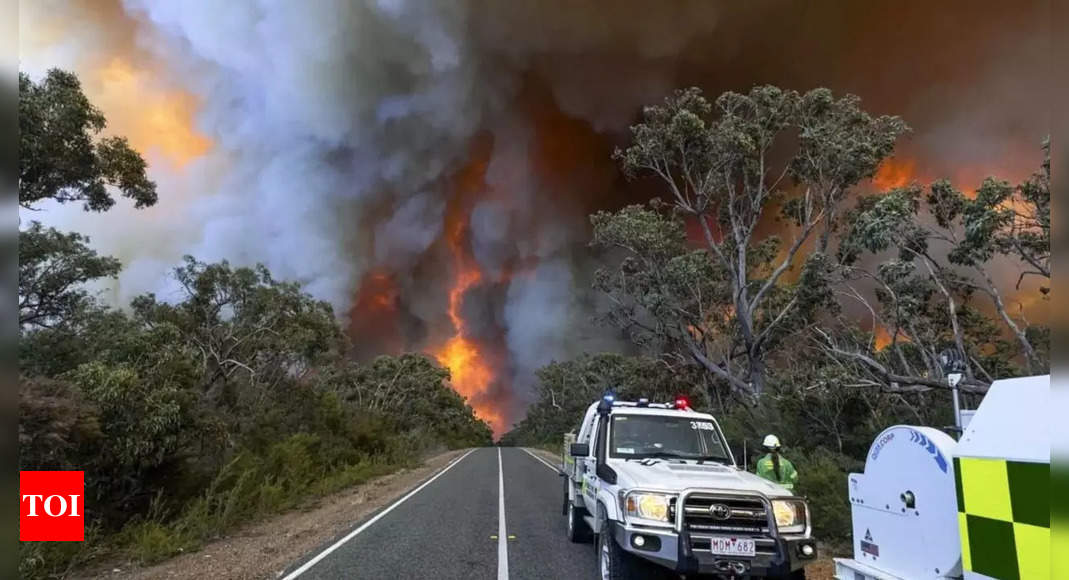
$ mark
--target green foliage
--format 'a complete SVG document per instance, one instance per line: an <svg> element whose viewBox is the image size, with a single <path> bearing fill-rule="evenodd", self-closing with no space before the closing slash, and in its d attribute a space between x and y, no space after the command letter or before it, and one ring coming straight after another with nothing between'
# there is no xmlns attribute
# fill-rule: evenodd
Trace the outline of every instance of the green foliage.
<svg viewBox="0 0 1069 580"><path fill-rule="evenodd" d="M187 540L178 533L159 522L150 520L129 525L123 532L123 538L122 543L128 546L127 551L134 561L143 565L147 565L155 563L176 555L185 550L188 545Z"/></svg>
<svg viewBox="0 0 1069 580"><path fill-rule="evenodd" d="M55 469L73 469L82 464L82 460L92 455L101 441L100 419L97 410L76 386L68 382L42 378L25 379L20 380L19 417L19 469L28 470L43 466L50 466Z"/></svg>
<svg viewBox="0 0 1069 580"><path fill-rule="evenodd" d="M603 268L596 273L594 288L603 291L611 298L614 307L606 312L608 322L625 330L637 344L658 352L675 349L683 352L701 341L695 330L713 331L727 329L722 321L726 318L725 309L716 305L726 304L730 296L723 272L717 269L704 250L690 250L686 247L683 224L678 218L658 211L660 204L652 204L649 209L641 206L629 206L617 212L599 212L590 217L594 227L593 245L600 248L625 250L626 254L615 269Z"/></svg>
<svg viewBox="0 0 1069 580"><path fill-rule="evenodd" d="M83 542L18 542L18 577L22 579L51 578L64 578L79 567L85 565L106 554L108 549L98 525L87 523Z"/></svg>
<svg viewBox="0 0 1069 580"><path fill-rule="evenodd" d="M189 257L173 273L183 292L164 303L151 294L134 298L127 313L102 307L89 296L84 283L119 273L119 261L97 255L80 234L63 234L33 221L20 235L20 469L78 469L86 472L86 543L28 543L20 546L20 573L27 578L58 577L105 554L120 552L148 564L192 548L236 525L415 463L428 451L491 443L491 430L444 381L449 373L424 356L381 357L363 366L343 358L348 346L331 306L306 294L297 283L275 280L265 267L233 268L226 261L208 265ZM146 177L144 160L119 137L94 138L106 126L104 116L86 100L75 75L53 69L39 84L20 74L20 205L29 208L42 200L81 201L87 210L101 211L113 206L115 189L140 208L156 203L155 185Z"/></svg>
<svg viewBox="0 0 1069 580"><path fill-rule="evenodd" d="M877 323L888 329L894 340L889 346L894 356L880 363L870 347L845 346L825 332L828 353L851 364L880 384L911 383L935 386L924 378L943 376L936 356L947 347L965 353L965 384L981 387L1024 366L1025 372L1040 373L1049 367L1046 344L1032 342L1028 321L1015 316L992 272L996 259L1011 259L1023 267L1020 276L1049 277L1049 148L1041 171L1018 187L987 177L972 197L964 194L946 180L936 181L925 190L916 184L860 199L855 210L848 215L846 232L841 241L839 255L847 280L869 279L876 284L874 305L855 290L854 297L870 309ZM997 318L982 314L976 295L988 298ZM890 259L872 260L893 249L898 253ZM1049 290L1043 285L1039 290L1044 297ZM1006 340L1010 336L1017 342L1016 348Z"/></svg>
<svg viewBox="0 0 1069 580"><path fill-rule="evenodd" d="M48 327L70 318L90 305L91 301L85 289L80 286L88 281L105 277L116 278L121 264L113 258L100 256L87 246L88 238L77 233L64 234L52 228L44 228L39 222L33 221L28 228L19 232L19 325L24 326Z"/></svg>
<svg viewBox="0 0 1069 580"><path fill-rule="evenodd" d="M863 471L863 462L822 448L818 448L808 454L798 453L791 456L791 460L799 471L799 481L796 493L807 498L812 517L814 534L823 541L848 551L852 532L851 506L846 494L848 473Z"/></svg>
<svg viewBox="0 0 1069 580"><path fill-rule="evenodd" d="M628 331L642 346L655 345L687 359L743 396L756 399L767 384L767 359L780 340L812 321L820 307L830 302L828 289L814 294L802 286L782 283L781 277L793 266L805 242L821 231L816 252L825 255L839 220L839 206L851 187L873 174L881 161L892 153L897 138L909 129L897 116L873 117L860 108L860 99L851 95L837 99L825 88L803 94L770 86L756 86L747 95L727 91L710 104L696 88L679 91L659 105L644 108L642 123L632 127L632 144L614 153L627 176L653 175L663 182L672 210L694 222L702 232L705 254L692 254L673 218L631 207L612 214L600 213L591 217L595 228L594 245L619 248L628 252L617 271L600 275L597 285L611 295L610 321ZM793 239L783 244L777 237L758 238L754 235L769 209L778 206L780 215L795 225ZM826 265L808 270L807 282L826 288L833 270ZM715 292L701 292L704 281L715 284ZM671 268L686 256L686 268ZM699 258L710 263L703 269L696 268ZM666 280L666 273L676 273L677 280Z"/></svg>
<svg viewBox="0 0 1069 580"><path fill-rule="evenodd" d="M295 284L275 281L264 268L231 268L227 263L203 264L190 259L175 273L186 293L176 303L162 303L150 295L134 299L132 316L88 304L52 327L24 330L20 353L23 372L20 433L21 464L24 469L75 467L86 471L87 519L101 531L94 543L76 551L46 550L48 561L28 560L22 564L30 578L54 575L106 552L121 552L146 564L192 549L228 528L417 462L427 451L491 443L491 430L445 382L449 372L422 355L384 356L362 365L344 359L345 343L329 306L308 296ZM43 551L26 550L25 558L38 558Z"/></svg>
<svg viewBox="0 0 1069 580"><path fill-rule="evenodd" d="M51 199L61 202L82 201L86 210L101 211L110 208L115 202L108 188L115 188L134 201L137 208L151 206L157 202L156 185L146 176L146 164L139 154L131 148L124 137L93 138L107 126L103 114L87 100L76 75L65 71L53 69L37 84L21 72L19 76L19 202L22 207L31 207L40 200Z"/></svg>
<svg viewBox="0 0 1069 580"><path fill-rule="evenodd" d="M473 410L460 395L444 385L450 373L426 356L415 354L405 354L398 357L381 356L364 365L348 365L326 380L335 385L344 400L371 411L385 414L395 418L397 428L407 431L424 432L450 446L486 445L492 442L492 432L486 423L475 418Z"/></svg>

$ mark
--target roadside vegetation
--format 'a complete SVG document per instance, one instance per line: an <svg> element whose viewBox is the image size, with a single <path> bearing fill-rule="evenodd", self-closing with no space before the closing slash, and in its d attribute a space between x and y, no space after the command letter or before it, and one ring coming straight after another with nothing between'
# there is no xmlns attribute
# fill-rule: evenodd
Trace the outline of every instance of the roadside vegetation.
<svg viewBox="0 0 1069 580"><path fill-rule="evenodd" d="M900 423L945 427L953 425L945 352L958 361L964 402L971 408L994 379L1049 372L1049 329L1026 318L1023 304L1048 298L1050 283L1050 181L1049 142L1037 149L1037 173L1017 186L991 177L966 193L944 180L867 194L871 179L909 127L898 117L869 115L854 96L836 97L825 88L799 94L764 85L745 94L725 93L710 103L697 89L684 90L645 110L629 144L615 155L626 175L660 184L660 199L592 215L592 246L604 262L594 284L606 301L604 322L632 339L634 355L596 354L553 363L540 371L537 399L504 442L560 448L562 434L578 425L585 406L605 392L667 401L681 393L719 418L740 462L746 454L751 470L764 434L777 433L800 472L799 492L810 497L816 533L824 540L849 546L850 514L845 473L861 469L871 440L882 429Z"/></svg>
<svg viewBox="0 0 1069 580"><path fill-rule="evenodd" d="M20 470L72 469L85 471L86 542L20 542L19 573L24 578L59 577L102 558L126 557L145 565L187 551L243 523L419 462L420 457L433 451L491 443L491 430L446 383L450 373L421 355L384 356L360 365L344 356L350 347L330 306L305 294L298 284L275 280L266 268L235 267L225 262L207 264L190 257L173 272L178 293L164 297L140 295L122 309L107 308L97 301L85 284L117 276L120 262L94 252L87 238L29 222L19 231ZM20 206L37 211L46 200L84 204L85 211L106 211L120 194L144 208L157 202L155 186L146 176L144 160L120 137L97 138L106 121L84 96L76 76L54 70L37 84L20 74Z"/></svg>

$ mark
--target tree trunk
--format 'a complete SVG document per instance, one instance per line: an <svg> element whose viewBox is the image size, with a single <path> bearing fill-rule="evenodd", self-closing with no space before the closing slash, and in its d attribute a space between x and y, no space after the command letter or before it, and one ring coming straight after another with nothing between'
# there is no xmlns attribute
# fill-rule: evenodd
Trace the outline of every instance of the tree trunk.
<svg viewBox="0 0 1069 580"><path fill-rule="evenodd" d="M760 397L763 393L765 386L766 365L760 352L752 353L748 356L749 372L749 376L751 388L755 397Z"/></svg>
<svg viewBox="0 0 1069 580"><path fill-rule="evenodd" d="M1035 373L1040 361L1025 333L1008 314L1006 310L1005 305L998 290L989 274L981 268L977 268L983 276L987 286L987 292L991 297L996 307L997 311L1004 321L1014 334L1020 343L1024 352L1026 361L1026 368L1030 374Z"/></svg>

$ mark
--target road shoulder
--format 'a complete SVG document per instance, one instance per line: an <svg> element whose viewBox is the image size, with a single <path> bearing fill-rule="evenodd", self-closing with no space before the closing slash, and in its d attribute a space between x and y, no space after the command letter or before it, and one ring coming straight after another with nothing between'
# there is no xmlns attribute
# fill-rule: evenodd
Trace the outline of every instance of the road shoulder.
<svg viewBox="0 0 1069 580"><path fill-rule="evenodd" d="M154 566L140 567L129 563L95 569L94 574L77 576L81 578L151 579L162 578L183 580L207 578L246 579L278 578L287 566L327 544L343 536L376 511L396 500L467 450L454 450L430 457L420 467L401 470L316 500L305 507L259 521L237 529L223 538L206 544L199 551L183 554Z"/></svg>

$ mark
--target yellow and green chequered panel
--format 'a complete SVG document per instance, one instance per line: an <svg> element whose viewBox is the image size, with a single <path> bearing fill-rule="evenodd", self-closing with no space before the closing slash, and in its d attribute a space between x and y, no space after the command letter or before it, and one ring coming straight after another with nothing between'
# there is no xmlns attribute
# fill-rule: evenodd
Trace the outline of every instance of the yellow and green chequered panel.
<svg viewBox="0 0 1069 580"><path fill-rule="evenodd" d="M968 542L963 540L961 543L962 545L962 563L965 570L972 570L970 546ZM959 511L958 515L959 529L959 537L963 539L968 538L967 516Z"/></svg>
<svg viewBox="0 0 1069 580"><path fill-rule="evenodd" d="M1050 525L1050 465L1046 463L1032 463L1008 461L1006 466L1011 495L1013 521L1038 526L1049 529Z"/></svg>
<svg viewBox="0 0 1069 580"><path fill-rule="evenodd" d="M970 515L1005 521L1013 521L1013 515L1006 461L989 459L961 458L958 463L956 472L961 479L964 507L964 512Z"/></svg>
<svg viewBox="0 0 1069 580"><path fill-rule="evenodd" d="M1014 522L1013 526L1017 551L1018 568L1022 579L1045 579L1050 578L1050 532L1049 528Z"/></svg>
<svg viewBox="0 0 1069 580"><path fill-rule="evenodd" d="M955 458L956 487L964 569L990 577L1005 580L1042 580L1050 578L1049 464L973 458Z"/></svg>

